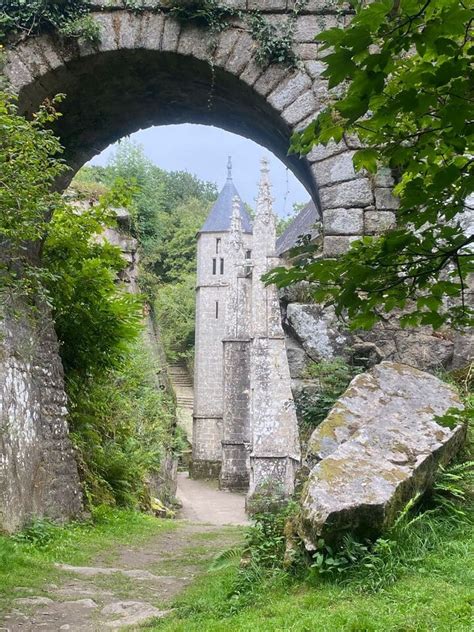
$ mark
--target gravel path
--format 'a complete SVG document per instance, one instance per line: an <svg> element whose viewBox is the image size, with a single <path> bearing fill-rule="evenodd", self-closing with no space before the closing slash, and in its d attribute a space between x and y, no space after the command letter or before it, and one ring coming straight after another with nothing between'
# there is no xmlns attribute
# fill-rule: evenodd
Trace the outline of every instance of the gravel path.
<svg viewBox="0 0 474 632"><path fill-rule="evenodd" d="M249 524L245 511L245 495L220 491L216 484L190 479L187 472L179 472L178 477L178 489L177 496L183 506L181 513L181 517L187 520L215 525L245 525Z"/></svg>
<svg viewBox="0 0 474 632"><path fill-rule="evenodd" d="M241 539L241 530L234 527L247 523L244 510L244 496L219 491L212 484L190 480L185 474L179 477L179 495L183 508L176 530L159 533L143 544L136 546L131 543L96 559L90 566L56 565L61 572L61 580L56 584L45 585L40 593L15 600L14 610L0 621L0 632L103 632L107 630L136 630L144 623L154 618L166 616L175 597L205 571L217 552L233 546Z"/></svg>

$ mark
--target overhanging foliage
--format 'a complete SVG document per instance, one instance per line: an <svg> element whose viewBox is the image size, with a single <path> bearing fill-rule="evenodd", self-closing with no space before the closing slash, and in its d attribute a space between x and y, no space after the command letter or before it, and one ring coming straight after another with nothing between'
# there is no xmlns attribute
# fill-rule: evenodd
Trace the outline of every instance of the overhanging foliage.
<svg viewBox="0 0 474 632"><path fill-rule="evenodd" d="M313 246L301 248L299 263L288 270L278 269L267 276L267 281L283 286L305 280L314 284L316 300L334 303L338 315L348 315L354 327L371 327L382 314L397 309L404 311L400 319L403 325L468 326L472 324L472 306L468 305L466 289L469 273L473 271L473 236L468 234L463 225L465 205L474 185L473 130L474 112L472 23L474 19L473 7L460 0L376 0L370 3L352 2L357 13L348 27L330 29L316 37L327 52L325 75L331 88L342 85L344 91L305 130L293 137L291 150L304 156L314 145L340 141L345 137L357 137L363 147L354 155L354 167L375 174L380 167L390 168L398 180L394 190L400 204L397 228L378 238L365 237L354 244L347 254L335 261L323 260Z"/></svg>

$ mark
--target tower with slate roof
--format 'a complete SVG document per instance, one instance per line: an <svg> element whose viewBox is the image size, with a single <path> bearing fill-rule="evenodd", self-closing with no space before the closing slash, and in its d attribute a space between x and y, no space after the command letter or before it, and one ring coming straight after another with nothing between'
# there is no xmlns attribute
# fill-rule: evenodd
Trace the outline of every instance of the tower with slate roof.
<svg viewBox="0 0 474 632"><path fill-rule="evenodd" d="M241 224L243 256L250 257L252 230L251 220L232 181L232 166L230 157L227 167L227 180L198 235L197 247L196 324L195 347L194 408L193 431L193 451L192 476L196 478L219 478L221 469L223 446L223 381L224 365L223 340L226 336L226 308L229 292L229 281L234 272L229 256L233 207L238 207Z"/></svg>
<svg viewBox="0 0 474 632"><path fill-rule="evenodd" d="M193 461L191 475L197 478L218 478L222 489L247 491L247 509L252 512L260 511L276 500L287 498L293 491L295 474L300 462L298 430L278 294L275 286L265 286L262 276L280 262L276 253L275 217L273 212L268 163L264 158L262 164L254 227L233 184L229 159L227 181L198 236L195 363L195 404L193 430Z"/></svg>

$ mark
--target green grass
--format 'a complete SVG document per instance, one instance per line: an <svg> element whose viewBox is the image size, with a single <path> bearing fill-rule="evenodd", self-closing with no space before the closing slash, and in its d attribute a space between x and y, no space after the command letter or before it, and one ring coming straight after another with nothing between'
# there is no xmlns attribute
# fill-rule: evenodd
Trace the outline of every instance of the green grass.
<svg viewBox="0 0 474 632"><path fill-rule="evenodd" d="M100 508L95 510L90 521L72 523L66 526L57 526L47 522L39 522L15 537L0 536L0 610L5 610L15 598L30 595L30 589L34 589L40 595L47 584L58 582L61 572L53 566L55 562L77 565L86 565L99 555L103 558L112 554L114 548L122 544L138 544L158 534L175 529L177 525L171 521L157 519L152 516L126 510L115 510Z"/></svg>
<svg viewBox="0 0 474 632"><path fill-rule="evenodd" d="M271 631L324 632L391 632L472 631L472 609L474 595L472 522L467 519L459 520L450 515L428 516L412 526L392 549L379 556L379 564L377 568L356 567L341 577L333 578L314 574L304 580L293 579L281 571L255 582L246 590L236 579L239 572L235 566L202 576L189 590L174 603L175 612L169 619L158 621L146 629L158 632L205 632L236 631L267 632Z"/></svg>

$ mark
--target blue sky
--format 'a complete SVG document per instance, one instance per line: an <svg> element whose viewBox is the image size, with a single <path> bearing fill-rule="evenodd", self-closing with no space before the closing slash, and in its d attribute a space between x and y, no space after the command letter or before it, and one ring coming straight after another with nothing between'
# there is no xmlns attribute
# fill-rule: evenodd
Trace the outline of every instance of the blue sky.
<svg viewBox="0 0 474 632"><path fill-rule="evenodd" d="M226 169L227 157L231 154L233 161L233 176L234 182L243 200L254 207L259 173L259 162L263 154L269 158L271 171L270 175L273 186L274 210L278 215L284 216L293 209L293 203L308 202L309 195L302 185L280 160L269 151L252 141L215 127L189 124L154 127L134 133L130 138L143 146L146 155L158 166L167 170L186 170L204 180L215 182L219 189L223 186L227 173ZM90 164L105 165L114 151L114 144L92 160Z"/></svg>

